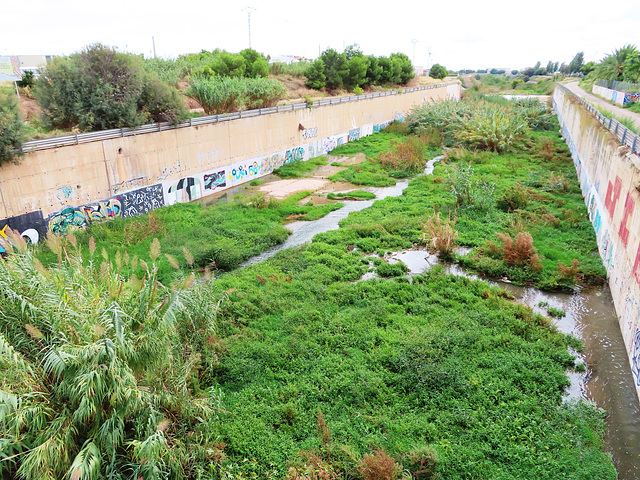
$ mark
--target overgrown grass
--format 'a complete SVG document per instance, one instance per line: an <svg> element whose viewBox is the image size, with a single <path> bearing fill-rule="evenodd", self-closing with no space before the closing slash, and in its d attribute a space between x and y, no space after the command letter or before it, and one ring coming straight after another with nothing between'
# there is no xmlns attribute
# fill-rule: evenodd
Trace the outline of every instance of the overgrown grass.
<svg viewBox="0 0 640 480"><path fill-rule="evenodd" d="M328 162L326 157L321 156L319 157L312 158L306 161L295 161L278 168L272 172L284 179L287 178L299 178L305 176L304 174L314 170L319 167L327 164Z"/></svg>
<svg viewBox="0 0 640 480"><path fill-rule="evenodd" d="M294 215L297 220L315 220L334 210L341 208L343 204L300 205L300 201L311 192L299 192L284 200L270 199L263 196L240 199L230 203L223 203L208 207L193 203L160 208L139 217L114 220L102 223L94 223L85 231L77 233L80 244L87 250L91 236L95 241L99 252L104 248L111 257L118 251L127 251L129 255L141 258L147 253L154 238L159 238L163 252L176 257L180 265L187 266L187 255L193 256L195 269L205 268L227 270L235 268L244 260L286 240L290 233L284 224L287 217ZM157 262L159 278L164 281L171 279L175 271L167 257L161 257ZM43 245L40 257L44 263L55 263L56 257Z"/></svg>

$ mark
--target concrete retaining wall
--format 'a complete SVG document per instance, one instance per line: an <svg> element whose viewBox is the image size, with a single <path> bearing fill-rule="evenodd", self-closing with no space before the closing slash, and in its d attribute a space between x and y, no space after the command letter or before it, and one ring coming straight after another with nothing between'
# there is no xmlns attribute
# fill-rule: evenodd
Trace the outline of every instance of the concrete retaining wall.
<svg viewBox="0 0 640 480"><path fill-rule="evenodd" d="M339 145L376 132L395 119L401 119L412 107L429 101L460 98L460 84L456 83L428 89L331 105L307 108L216 123L123 137L29 153L19 165L7 164L0 166L0 220L0 235L5 226L40 237L48 232L65 233L71 228L85 226L88 222L137 215L161 206L191 201L271 173L274 169L293 161L304 160L327 153Z"/></svg>
<svg viewBox="0 0 640 480"><path fill-rule="evenodd" d="M640 93L627 93L614 90L604 87L597 85L593 85L592 90L593 93L602 97L606 99L614 102L620 105L625 105L629 103L636 103L640 102Z"/></svg>
<svg viewBox="0 0 640 480"><path fill-rule="evenodd" d="M631 366L635 385L640 398L640 191L640 159L637 154L631 154L629 146L621 145L617 138L602 126L599 121L565 90L556 86L553 99L564 136L570 148L592 224L596 233L599 251L608 272L609 282Z"/></svg>

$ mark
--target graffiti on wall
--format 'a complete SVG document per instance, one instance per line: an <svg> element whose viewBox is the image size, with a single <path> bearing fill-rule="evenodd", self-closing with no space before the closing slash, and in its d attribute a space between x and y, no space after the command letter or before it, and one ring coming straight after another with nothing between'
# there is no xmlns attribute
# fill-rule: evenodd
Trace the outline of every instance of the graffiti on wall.
<svg viewBox="0 0 640 480"><path fill-rule="evenodd" d="M630 217L634 213L635 202L632 198L630 192L628 192L626 198L624 207L623 218L620 224L618 235L619 235L622 241L625 248L627 247L630 232L627 226Z"/></svg>
<svg viewBox="0 0 640 480"><path fill-rule="evenodd" d="M270 173L277 168L281 167L284 163L284 158L280 153L271 155L264 158L261 163L261 171L266 174L266 173Z"/></svg>
<svg viewBox="0 0 640 480"><path fill-rule="evenodd" d="M350 142L358 140L360 137L360 129L358 128L353 129L349 130L348 137L348 142Z"/></svg>
<svg viewBox="0 0 640 480"><path fill-rule="evenodd" d="M336 139L332 137L329 137L323 140L323 149L324 153L327 153L331 151L337 147L337 143Z"/></svg>
<svg viewBox="0 0 640 480"><path fill-rule="evenodd" d="M297 148L289 150L287 150L285 154L285 164L288 164L294 161L296 161L303 160L304 156L304 148L300 147Z"/></svg>
<svg viewBox="0 0 640 480"><path fill-rule="evenodd" d="M204 186L205 190L214 190L217 188L221 188L226 186L226 174L225 169L217 172L209 174L204 174Z"/></svg>
<svg viewBox="0 0 640 480"><path fill-rule="evenodd" d="M360 136L363 137L368 136L373 134L373 124L367 124L360 127Z"/></svg>
<svg viewBox="0 0 640 480"><path fill-rule="evenodd" d="M640 386L640 330L636 330L633 340L632 354L631 358L632 372L634 376L636 382L636 386Z"/></svg>
<svg viewBox="0 0 640 480"><path fill-rule="evenodd" d="M228 170L228 178L229 182L241 183L250 178L259 175L261 171L261 167L256 160L252 163L248 164L240 164Z"/></svg>
<svg viewBox="0 0 640 480"><path fill-rule="evenodd" d="M189 202L201 197L202 195L201 183L199 178L191 177L186 177L178 180L169 187L168 192L175 194L175 202Z"/></svg>
<svg viewBox="0 0 640 480"><path fill-rule="evenodd" d="M114 198L106 201L85 205L80 208L86 218L89 222L102 221L113 218L120 217L121 215L121 204L119 198Z"/></svg>
<svg viewBox="0 0 640 480"><path fill-rule="evenodd" d="M115 184L111 185L111 190L114 195L133 189L138 188L147 184L147 176L141 176L136 178L128 180Z"/></svg>
<svg viewBox="0 0 640 480"><path fill-rule="evenodd" d="M57 199L63 202L72 198L77 198L77 188L70 186L64 186L56 190L56 195Z"/></svg>
<svg viewBox="0 0 640 480"><path fill-rule="evenodd" d="M308 139L317 138L318 136L318 127L314 127L312 128L303 129L302 132L302 138L308 140Z"/></svg>
<svg viewBox="0 0 640 480"><path fill-rule="evenodd" d="M630 103L640 103L640 93L626 93L624 99L624 104L626 105Z"/></svg>
<svg viewBox="0 0 640 480"><path fill-rule="evenodd" d="M622 187L622 182L620 178L616 175L615 184L610 183L609 181L608 185L605 200L605 207L609 213L610 216L613 217L617 202L620 196L621 191Z"/></svg>
<svg viewBox="0 0 640 480"><path fill-rule="evenodd" d="M74 207L68 207L64 208L60 211L50 216L48 226L50 232L55 234L64 235L75 229L86 227L88 222L82 211Z"/></svg>
<svg viewBox="0 0 640 480"><path fill-rule="evenodd" d="M164 198L163 189L161 184L157 184L151 186L145 187L120 195L120 199L122 210L122 216L126 218L146 213L165 205Z"/></svg>
<svg viewBox="0 0 640 480"><path fill-rule="evenodd" d="M7 237L6 232L8 228L10 228L20 233L22 237L23 237L33 244L38 243L40 238L47 234L47 223L44 219L41 210L36 211L16 216L0 221L0 234L3 238ZM4 248L0 244L0 253L5 252Z"/></svg>

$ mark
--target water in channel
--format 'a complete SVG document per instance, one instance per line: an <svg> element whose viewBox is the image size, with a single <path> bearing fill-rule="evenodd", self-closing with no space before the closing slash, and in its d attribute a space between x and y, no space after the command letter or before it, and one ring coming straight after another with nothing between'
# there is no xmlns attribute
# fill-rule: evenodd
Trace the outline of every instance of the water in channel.
<svg viewBox="0 0 640 480"><path fill-rule="evenodd" d="M579 289L570 294L543 292L534 288L517 286L507 282L490 281L511 292L517 301L533 308L537 313L546 314L546 308L553 307L565 311L566 315L555 322L560 331L571 334L582 340L585 348L581 356L587 367L585 373L568 372L572 384L567 391L567 399L584 398L591 400L607 411L607 429L605 437L606 448L612 455L620 480L640 480L640 407L634 386L626 351L608 286L589 289ZM316 221L298 221L286 225L293 232L284 243L251 258L240 266L245 266L261 262L283 249L310 242L316 234L338 228L338 223L350 213L368 208L375 200L367 201L344 201L345 206ZM402 260L409 268L409 275L419 274L438 262L438 258L425 250L407 250L390 255L389 261ZM400 196L408 184L409 180L404 180L391 187L363 189L376 194L376 200ZM475 275L470 275L455 265L446 265L450 273L485 280ZM428 162L424 174L431 174L435 163L444 157L436 157ZM227 198L232 198L239 190L225 194ZM376 275L368 273L363 280ZM266 181L278 178L269 176Z"/></svg>

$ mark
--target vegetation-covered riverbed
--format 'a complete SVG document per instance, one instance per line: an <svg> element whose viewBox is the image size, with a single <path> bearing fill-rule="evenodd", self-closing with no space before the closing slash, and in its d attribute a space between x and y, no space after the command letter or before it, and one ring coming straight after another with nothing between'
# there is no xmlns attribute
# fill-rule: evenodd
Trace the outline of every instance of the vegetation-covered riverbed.
<svg viewBox="0 0 640 480"><path fill-rule="evenodd" d="M436 132L420 130L418 121L412 128L423 140L398 138L388 156L371 156L371 167L390 178L412 168L412 153L422 151L422 166L434 138L452 148L432 176L415 177L401 197L387 198L343 220L340 229L317 235L310 245L283 251L268 261L226 273L208 283L198 283L187 271L183 280L157 282L159 262L192 264L187 254L181 261L162 256L172 243L141 234L151 249L146 264L126 254L104 253L87 239L49 242L57 258L45 267L28 253L11 255L0 266L0 321L2 348L3 432L10 461L2 463L7 474L36 478L107 476L124 479L131 472L144 478L180 478L395 479L617 478L609 455L603 452L604 412L588 402L562 402L568 371L577 368L568 347L580 348L579 340L557 331L550 319L514 302L508 293L479 281L447 275L439 266L410 280L380 257L386 252L427 244L441 251L441 255L488 274L555 289L601 280L604 274L567 150L551 127L498 142L483 153L467 125L462 137L446 125ZM283 204L266 200L260 206L234 205L224 208L253 208L279 226L286 217ZM182 223L186 240L201 216L218 216L193 210L191 223ZM473 249L465 258L451 252L457 242ZM360 282L361 276L374 267L384 277ZM480 120L457 111L462 123ZM256 244L269 232L255 230ZM220 223L220 228L233 233L233 225Z"/></svg>

